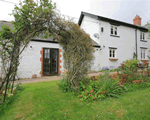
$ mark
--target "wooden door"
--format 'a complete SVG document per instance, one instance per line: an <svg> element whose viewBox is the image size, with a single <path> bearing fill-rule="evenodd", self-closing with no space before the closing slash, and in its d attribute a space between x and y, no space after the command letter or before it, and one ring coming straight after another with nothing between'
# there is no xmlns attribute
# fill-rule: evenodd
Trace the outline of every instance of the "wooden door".
<svg viewBox="0 0 150 120"><path fill-rule="evenodd" d="M44 48L43 51L44 52L43 55L43 75L54 75L58 74L58 49L46 48Z"/></svg>

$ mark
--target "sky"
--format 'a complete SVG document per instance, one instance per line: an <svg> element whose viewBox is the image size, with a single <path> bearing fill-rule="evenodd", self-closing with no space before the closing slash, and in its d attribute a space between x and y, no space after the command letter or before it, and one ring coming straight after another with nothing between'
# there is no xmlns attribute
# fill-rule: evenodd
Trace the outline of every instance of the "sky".
<svg viewBox="0 0 150 120"><path fill-rule="evenodd" d="M142 19L142 25L145 25L149 20L150 22L150 7L149 9L150 4L150 0L53 0L53 2L56 2L57 9L60 10L60 13L67 16L73 17L75 22L77 23L79 19L81 12L82 11L101 16L106 17L117 20L133 24L133 20L136 15L139 15ZM13 16L8 15L12 12L12 11L14 7L14 4L6 2L3 1L7 1L15 3L19 3L19 0L0 0L0 20L4 20L9 21L14 20Z"/></svg>

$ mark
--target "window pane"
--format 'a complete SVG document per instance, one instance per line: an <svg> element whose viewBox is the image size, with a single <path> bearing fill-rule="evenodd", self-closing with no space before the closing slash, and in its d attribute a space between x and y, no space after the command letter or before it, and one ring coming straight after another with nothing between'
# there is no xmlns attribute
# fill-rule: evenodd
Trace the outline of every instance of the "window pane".
<svg viewBox="0 0 150 120"><path fill-rule="evenodd" d="M145 53L145 49L141 49L141 59L145 59L146 55Z"/></svg>
<svg viewBox="0 0 150 120"><path fill-rule="evenodd" d="M113 54L113 57L115 57L115 54Z"/></svg>
<svg viewBox="0 0 150 120"><path fill-rule="evenodd" d="M141 49L141 59L143 59L143 49Z"/></svg>
<svg viewBox="0 0 150 120"><path fill-rule="evenodd" d="M145 60L145 49L143 49L143 56Z"/></svg>
<svg viewBox="0 0 150 120"><path fill-rule="evenodd" d="M140 38L142 41L142 31L140 34Z"/></svg>
<svg viewBox="0 0 150 120"><path fill-rule="evenodd" d="M113 50L113 54L115 54L115 50Z"/></svg>
<svg viewBox="0 0 150 120"><path fill-rule="evenodd" d="M111 34L113 34L113 30L111 30Z"/></svg>
<svg viewBox="0 0 150 120"><path fill-rule="evenodd" d="M145 38L145 34L143 32L143 41Z"/></svg>
<svg viewBox="0 0 150 120"><path fill-rule="evenodd" d="M115 57L115 50L113 50L113 57Z"/></svg>
<svg viewBox="0 0 150 120"><path fill-rule="evenodd" d="M111 34L113 34L113 26L111 26Z"/></svg>
<svg viewBox="0 0 150 120"><path fill-rule="evenodd" d="M110 56L111 58L112 51L110 49Z"/></svg>
<svg viewBox="0 0 150 120"><path fill-rule="evenodd" d="M117 27L115 27L115 35L117 35Z"/></svg>
<svg viewBox="0 0 150 120"><path fill-rule="evenodd" d="M115 31L115 35L117 35L117 31Z"/></svg>
<svg viewBox="0 0 150 120"><path fill-rule="evenodd" d="M110 49L110 55L112 51Z"/></svg>

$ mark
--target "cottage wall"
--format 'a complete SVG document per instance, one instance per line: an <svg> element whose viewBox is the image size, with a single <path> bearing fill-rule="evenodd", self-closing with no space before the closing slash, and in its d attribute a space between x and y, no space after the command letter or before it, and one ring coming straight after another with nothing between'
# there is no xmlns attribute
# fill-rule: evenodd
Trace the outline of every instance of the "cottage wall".
<svg viewBox="0 0 150 120"><path fill-rule="evenodd" d="M96 71L100 70L105 67L112 68L116 68L124 61L129 59L133 59L133 55L136 51L135 43L136 45L135 31L136 29L130 27L122 26L124 25L117 26L117 36L111 36L111 24L108 22L103 21L94 19L88 16L84 16L83 20L81 24L81 28L85 30L89 35L90 33L90 37L101 46L101 51L99 48L95 48L95 54L94 52L95 59L93 62L93 67L92 65L91 70L96 70ZM138 48L137 46L138 56L138 60L141 60L141 48L139 47L144 47L148 48L146 51L146 60L148 59L147 56L149 53L150 45L150 41L148 38L148 34L150 33L146 33L146 37L145 41L147 41L148 42L144 42L140 41L140 30L137 30L137 42ZM114 61L111 61L109 58L109 47L113 47L116 48L115 54L116 52L116 57L114 57L118 60ZM95 32L99 34L99 38L94 37ZM101 28L103 28L103 32L102 33Z"/></svg>
<svg viewBox="0 0 150 120"><path fill-rule="evenodd" d="M41 67L41 56L42 58L41 54L42 48L53 48L62 49L60 45L58 43L54 43L42 42L30 41L30 42L27 47L23 52L20 57L21 58L20 60L20 64L18 68L17 76L20 78L31 78L32 76L32 75L36 74L38 78L42 76L41 69L42 65ZM60 64L61 68L60 69L61 73L60 74L64 73L63 72L63 64L62 51L60 52L61 56L59 62L61 62ZM32 49L31 47L32 45Z"/></svg>

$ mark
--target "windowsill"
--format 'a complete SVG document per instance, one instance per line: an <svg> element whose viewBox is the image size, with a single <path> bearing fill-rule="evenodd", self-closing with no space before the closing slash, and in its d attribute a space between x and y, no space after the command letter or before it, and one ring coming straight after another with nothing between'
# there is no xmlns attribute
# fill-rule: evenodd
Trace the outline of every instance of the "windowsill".
<svg viewBox="0 0 150 120"><path fill-rule="evenodd" d="M144 42L148 42L145 40L140 40L140 41Z"/></svg>
<svg viewBox="0 0 150 120"><path fill-rule="evenodd" d="M110 61L117 61L119 59L113 58L109 58Z"/></svg>
<svg viewBox="0 0 150 120"><path fill-rule="evenodd" d="M109 36L116 37L121 37L116 35L111 35Z"/></svg>
<svg viewBox="0 0 150 120"><path fill-rule="evenodd" d="M144 59L140 60L143 62L148 62L148 60Z"/></svg>

